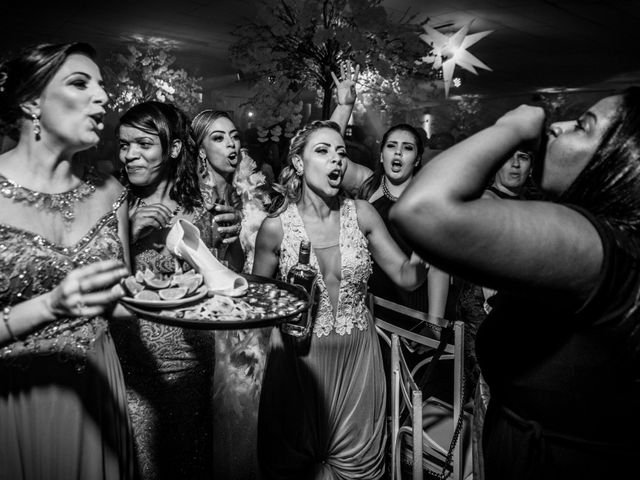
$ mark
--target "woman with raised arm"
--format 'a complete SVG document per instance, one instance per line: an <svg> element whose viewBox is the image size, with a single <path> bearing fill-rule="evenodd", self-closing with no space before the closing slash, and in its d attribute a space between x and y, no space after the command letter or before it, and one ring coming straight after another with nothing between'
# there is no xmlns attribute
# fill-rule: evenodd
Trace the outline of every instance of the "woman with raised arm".
<svg viewBox="0 0 640 480"><path fill-rule="evenodd" d="M390 209L408 185L421 166L424 147L421 137L415 128L407 124L398 124L389 128L382 136L379 159L373 172L366 167L347 160L347 168L343 184L343 188L357 198L368 200L380 215L393 238L407 255L411 255L412 250L389 220L388 215ZM370 291L375 295L437 317L444 317L446 308L451 276L437 268L429 268L427 283L417 290L409 292L395 284L374 261L373 273L370 279ZM331 117L344 132L357 97L355 88L359 72L358 64L353 71L347 63L342 63L341 68L341 80L332 72L336 90L337 105ZM393 318L393 312L388 313Z"/></svg>
<svg viewBox="0 0 640 480"><path fill-rule="evenodd" d="M478 331L477 352L482 372L491 390L483 437L486 479L580 479L623 478L637 466L640 384L638 299L640 290L640 88L634 87L596 102L578 120L554 123L543 132L545 117L542 109L523 105L501 117L495 124L443 152L424 167L392 209L391 216L417 251L432 263L499 292L493 299L491 312ZM540 172L542 189L553 201L497 201L481 198L486 182L519 143L536 139L544 132L548 141Z"/></svg>
<svg viewBox="0 0 640 480"><path fill-rule="evenodd" d="M273 479L324 478L375 479L383 476L385 437L385 381L379 344L366 299L372 256L394 281L410 291L418 287L425 281L426 269L423 261L406 256L393 240L374 208L367 201L347 199L341 193L341 184L346 166L346 149L337 125L333 122L315 121L304 127L292 138L286 166L280 176L280 196L274 200L274 212L264 220L257 237L253 274L285 279L290 268L297 263L300 243L305 239L311 242L311 263L318 271L320 297L312 333L308 344L301 348L298 340L274 327L261 396L259 420L258 454L264 476Z"/></svg>
<svg viewBox="0 0 640 480"><path fill-rule="evenodd" d="M128 274L128 224L126 191L115 178L101 176L74 155L97 144L104 126L103 119L108 99L92 46L82 43L43 44L25 49L16 57L0 64L0 120L2 127L17 139L17 146L0 156L0 433L0 480L43 479L69 480L98 479L117 480L135 478L134 451L122 372L106 319L113 314L115 301L124 293L117 283Z"/></svg>

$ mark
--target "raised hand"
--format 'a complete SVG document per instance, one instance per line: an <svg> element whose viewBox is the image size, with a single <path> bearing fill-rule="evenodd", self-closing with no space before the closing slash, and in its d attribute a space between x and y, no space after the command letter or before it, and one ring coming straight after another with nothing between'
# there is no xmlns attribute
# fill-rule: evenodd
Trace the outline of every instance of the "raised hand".
<svg viewBox="0 0 640 480"><path fill-rule="evenodd" d="M341 79L338 78L332 70L331 74L336 86L336 93L337 103L340 105L354 105L357 96L356 91L356 84L359 76L360 66L356 65L354 70L351 62L344 62L340 63Z"/></svg>
<svg viewBox="0 0 640 480"><path fill-rule="evenodd" d="M46 304L55 318L64 317L91 316L101 315L111 307L113 303L124 295L124 291L119 285L120 280L129 274L128 270L122 262L115 260L105 260L72 270L58 286L47 294Z"/></svg>

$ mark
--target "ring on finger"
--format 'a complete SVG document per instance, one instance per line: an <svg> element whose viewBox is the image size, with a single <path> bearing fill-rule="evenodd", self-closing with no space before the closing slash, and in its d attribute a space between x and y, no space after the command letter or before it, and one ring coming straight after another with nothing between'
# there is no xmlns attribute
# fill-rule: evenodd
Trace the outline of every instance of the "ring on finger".
<svg viewBox="0 0 640 480"><path fill-rule="evenodd" d="M84 310L86 309L86 305L82 300L80 297L76 304L76 308L78 309L79 315L84 315Z"/></svg>

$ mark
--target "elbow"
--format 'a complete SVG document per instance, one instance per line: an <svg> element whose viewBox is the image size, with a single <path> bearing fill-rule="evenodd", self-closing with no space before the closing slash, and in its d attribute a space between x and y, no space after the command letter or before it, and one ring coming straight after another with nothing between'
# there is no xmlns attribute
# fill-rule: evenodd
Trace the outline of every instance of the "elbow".
<svg viewBox="0 0 640 480"><path fill-rule="evenodd" d="M437 213L439 207L442 207L441 202L437 202L436 199L422 197L418 198L414 195L402 195L398 201L391 207L389 214L390 221L401 231L405 234L416 230L416 228L422 229L429 228L429 224L439 217Z"/></svg>

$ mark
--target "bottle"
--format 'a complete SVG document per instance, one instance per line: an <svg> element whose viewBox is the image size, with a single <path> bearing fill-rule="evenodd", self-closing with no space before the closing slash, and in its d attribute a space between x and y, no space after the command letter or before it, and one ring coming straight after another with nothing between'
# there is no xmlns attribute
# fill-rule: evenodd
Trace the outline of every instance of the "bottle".
<svg viewBox="0 0 640 480"><path fill-rule="evenodd" d="M282 331L294 337L305 337L310 333L313 323L313 305L315 298L317 283L317 270L309 264L310 258L311 245L309 241L304 240L300 243L298 263L291 268L288 273L286 279L288 283L302 286L309 295L310 306L306 313L302 313L290 321L281 325Z"/></svg>

